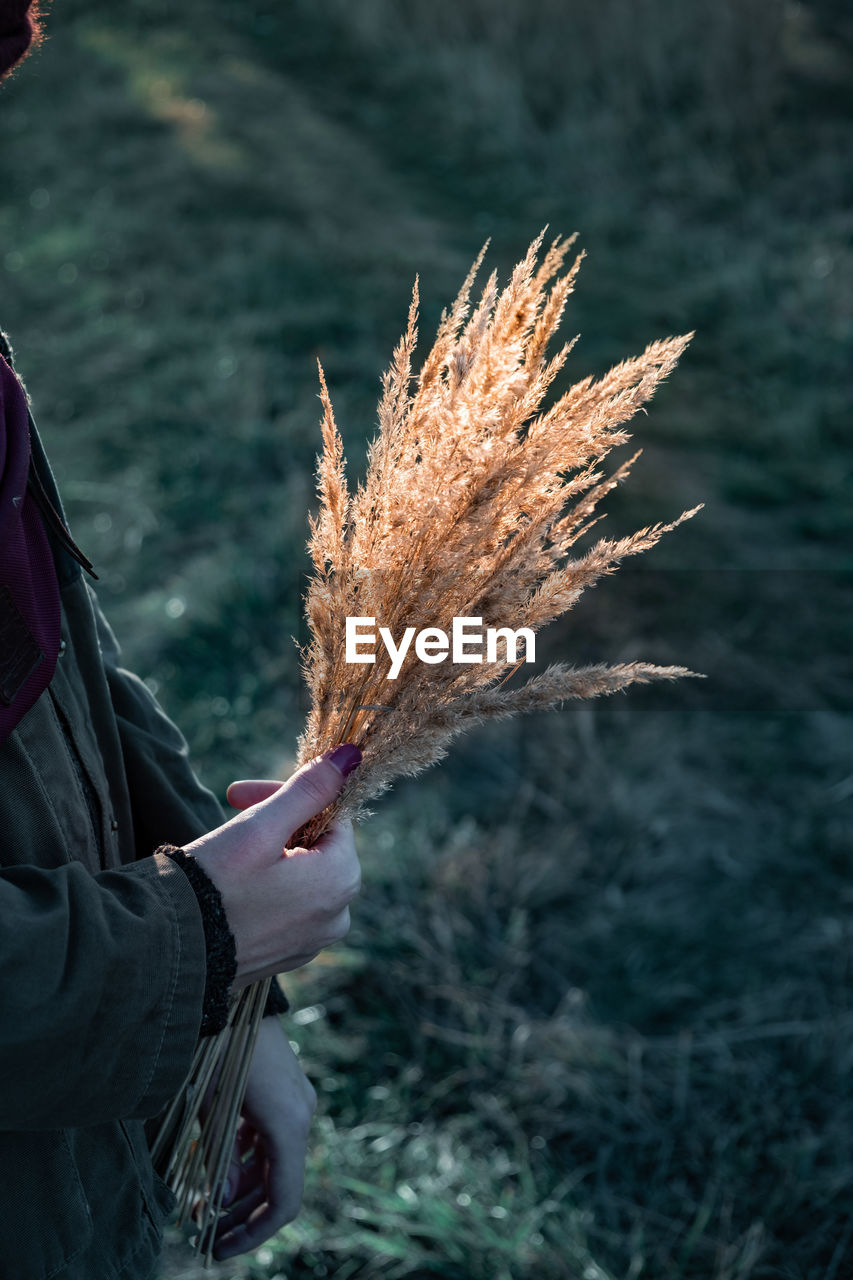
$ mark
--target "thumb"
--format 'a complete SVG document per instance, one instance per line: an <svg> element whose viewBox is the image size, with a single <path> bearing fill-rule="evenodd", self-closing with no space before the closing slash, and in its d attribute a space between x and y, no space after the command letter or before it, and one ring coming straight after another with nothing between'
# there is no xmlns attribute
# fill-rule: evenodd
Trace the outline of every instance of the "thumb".
<svg viewBox="0 0 853 1280"><path fill-rule="evenodd" d="M286 782L256 805L257 816L275 827L283 843L305 823L333 802L342 789L346 778L361 763L362 753L355 744L345 743L334 748L301 768Z"/></svg>

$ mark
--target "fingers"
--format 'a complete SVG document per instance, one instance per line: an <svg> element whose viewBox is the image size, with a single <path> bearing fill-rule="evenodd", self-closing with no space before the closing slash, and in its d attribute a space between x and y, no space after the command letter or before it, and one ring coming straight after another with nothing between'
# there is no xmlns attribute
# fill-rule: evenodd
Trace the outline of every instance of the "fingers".
<svg viewBox="0 0 853 1280"><path fill-rule="evenodd" d="M281 1226L286 1224L282 1221L268 1231L263 1228L258 1232L256 1224L252 1224L251 1218L248 1223L242 1223L233 1228L228 1230L220 1237L216 1241L213 1252L214 1261L221 1262L256 1248L272 1235Z"/></svg>
<svg viewBox="0 0 853 1280"><path fill-rule="evenodd" d="M341 850L355 851L353 825L350 818L337 818L331 824L328 829L317 841L311 851L318 850L328 852L333 852Z"/></svg>
<svg viewBox="0 0 853 1280"><path fill-rule="evenodd" d="M271 1184L269 1190L262 1184L255 1187L222 1219L214 1248L214 1260L222 1261L258 1247L298 1215L302 1198L302 1177L298 1176L298 1185L286 1181L276 1190Z"/></svg>
<svg viewBox="0 0 853 1280"><path fill-rule="evenodd" d="M251 1243L241 1243L240 1233L244 1232L252 1215L267 1204L267 1193L265 1184L263 1179L248 1190L240 1199L223 1211L217 1225L214 1250L215 1260L221 1260L254 1247Z"/></svg>
<svg viewBox="0 0 853 1280"><path fill-rule="evenodd" d="M227 802L235 809L244 810L267 799L280 789L283 784L280 780L242 780L232 782L226 792Z"/></svg>
<svg viewBox="0 0 853 1280"><path fill-rule="evenodd" d="M235 1136L234 1148L229 1165L222 1204L223 1211L233 1209L258 1183L259 1160L258 1145L262 1140L251 1125L242 1119Z"/></svg>
<svg viewBox="0 0 853 1280"><path fill-rule="evenodd" d="M305 765L289 779L257 804L257 817L275 827L281 838L283 847L287 842L288 838L306 822L331 804L342 790L346 778L361 762L361 750L352 744L341 744L316 760Z"/></svg>
<svg viewBox="0 0 853 1280"><path fill-rule="evenodd" d="M317 842L312 851L321 852L330 864L333 858L339 884L339 895L342 903L349 903L361 892L362 872L354 839L352 822L348 819L335 821L332 826Z"/></svg>
<svg viewBox="0 0 853 1280"><path fill-rule="evenodd" d="M235 1149L230 1163L221 1213L216 1231L217 1242L244 1225L255 1210L267 1203L267 1162L262 1138L251 1124L242 1121L236 1137Z"/></svg>
<svg viewBox="0 0 853 1280"><path fill-rule="evenodd" d="M239 1205L234 1205L234 1215L223 1220L224 1231L218 1236L214 1249L214 1260L221 1261L256 1248L297 1216L301 1205L304 1179L304 1164L301 1159L287 1160L272 1159L266 1165L266 1186L256 1186Z"/></svg>

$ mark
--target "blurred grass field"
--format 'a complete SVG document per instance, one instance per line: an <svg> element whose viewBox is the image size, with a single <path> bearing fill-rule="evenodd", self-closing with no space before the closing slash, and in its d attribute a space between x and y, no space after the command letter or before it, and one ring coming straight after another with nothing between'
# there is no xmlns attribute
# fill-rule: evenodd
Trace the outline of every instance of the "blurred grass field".
<svg viewBox="0 0 853 1280"><path fill-rule="evenodd" d="M77 540L97 565L102 600L126 654L186 733L203 777L221 796L232 777L283 775L305 710L295 650L319 424L315 357L323 360L353 474L362 469L382 373L404 321L412 280L420 272L425 342L485 238L503 279L541 226L580 234L588 254L564 329L583 332L566 377L600 371L666 333L697 330L683 363L634 430L645 455L608 505L607 531L623 533L705 501L702 514L590 594L547 640L548 654L575 659L678 661L709 677L483 730L462 741L444 766L386 797L359 836L366 883L347 942L290 979L290 1033L321 1096L304 1212L279 1241L216 1274L301 1280L844 1280L853 1275L853 1005L850 998L853 885L851 346L853 335L853 26L845 4L757 0L541 0L308 3L54 0L47 45L0 93L0 323L10 331ZM171 1241L168 1275L196 1274L182 1245Z"/></svg>

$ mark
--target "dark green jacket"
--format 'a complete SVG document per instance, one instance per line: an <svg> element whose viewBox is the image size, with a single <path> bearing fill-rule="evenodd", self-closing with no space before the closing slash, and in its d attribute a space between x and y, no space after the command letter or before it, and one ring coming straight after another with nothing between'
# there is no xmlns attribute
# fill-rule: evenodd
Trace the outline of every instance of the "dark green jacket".
<svg viewBox="0 0 853 1280"><path fill-rule="evenodd" d="M153 849L162 843L184 844L225 820L219 804L190 771L185 742L141 680L120 667L118 646L79 567L55 537L52 542L60 579L63 647L52 682L0 749L0 1277L10 1280L141 1280L154 1272L163 1222L175 1200L152 1170L143 1124L174 1096L189 1068L199 1031L205 975L205 945L198 902L183 872ZM32 461L57 509L59 496L35 431Z"/></svg>

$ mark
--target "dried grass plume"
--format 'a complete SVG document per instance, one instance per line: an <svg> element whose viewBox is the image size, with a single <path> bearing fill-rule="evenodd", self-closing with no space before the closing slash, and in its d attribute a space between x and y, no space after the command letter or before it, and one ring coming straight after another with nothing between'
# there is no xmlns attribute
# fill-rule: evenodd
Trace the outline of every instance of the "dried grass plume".
<svg viewBox="0 0 853 1280"><path fill-rule="evenodd" d="M298 749L299 764L343 741L357 743L365 756L334 809L354 817L397 776L415 774L442 757L455 734L484 720L620 690L633 682L695 674L683 668L637 663L576 669L557 663L516 688L503 687L516 668L504 662L426 665L409 651L396 681L386 679L390 663L380 647L373 666L346 664L344 637L346 616L371 616L397 636L404 627L452 629L453 617L482 617L484 627L528 627L534 632L573 607L584 589L694 514L700 507L621 539L602 539L575 559L569 549L596 521L596 505L628 474L639 453L607 477L598 467L611 449L631 439L624 427L673 369L692 334L654 342L638 357L624 361L598 380L586 377L545 408L542 403L575 342L546 354L575 283L583 254L564 267L574 240L558 238L542 253L544 231L535 239L502 291L493 272L473 306L470 294L486 250L481 251L451 308L443 314L437 336L416 378L411 368L417 341L418 288L415 284L407 326L383 380L378 433L370 446L366 478L351 495L347 486L342 445L322 369L320 373L323 449L318 461L319 514L310 520L313 572L305 603L311 638L301 654L312 706ZM334 815L330 810L299 834L309 844Z"/></svg>

